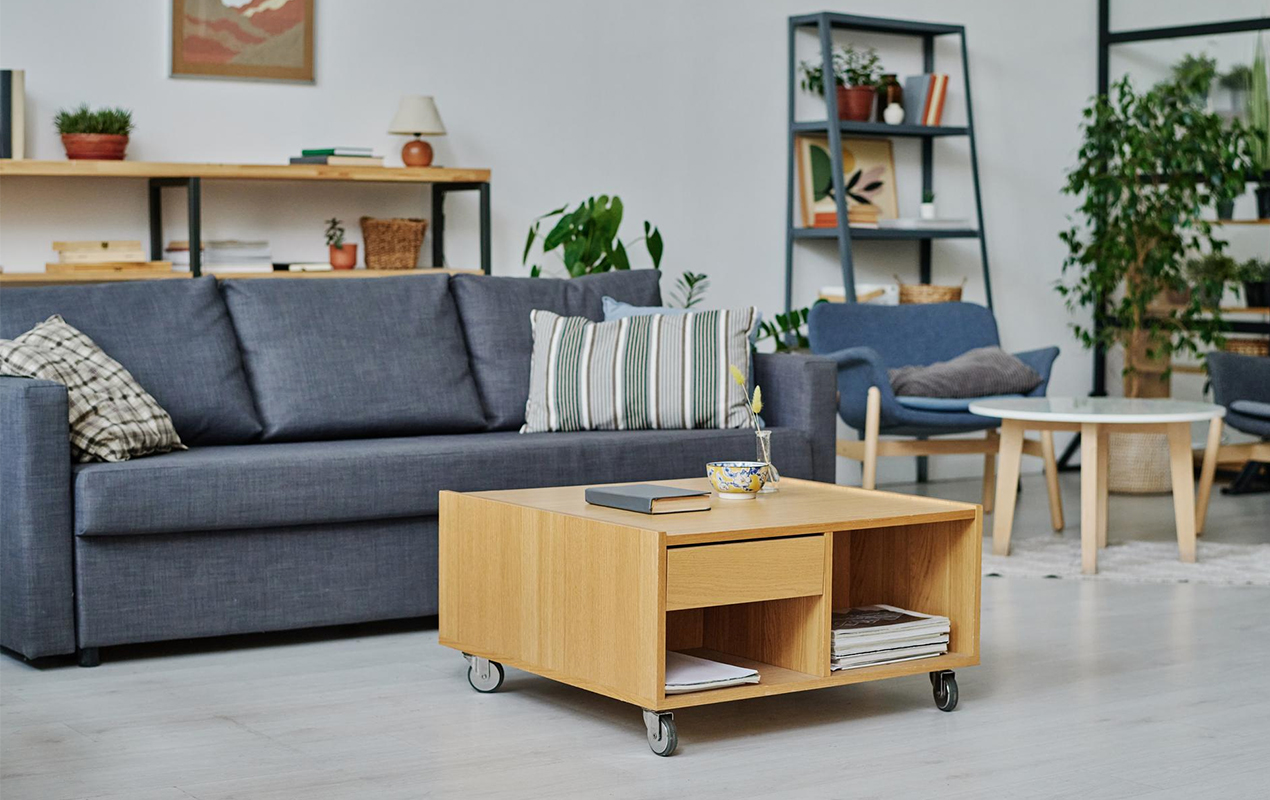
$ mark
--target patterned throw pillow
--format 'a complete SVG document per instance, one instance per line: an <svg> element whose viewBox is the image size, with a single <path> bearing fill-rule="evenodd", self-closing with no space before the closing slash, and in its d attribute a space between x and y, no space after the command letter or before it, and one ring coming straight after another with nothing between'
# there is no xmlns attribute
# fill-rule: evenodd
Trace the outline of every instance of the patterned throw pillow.
<svg viewBox="0 0 1270 800"><path fill-rule="evenodd" d="M530 313L533 336L530 388L522 433L552 431L707 428L740 428L750 426L743 390L731 379L729 365L735 365L748 375L750 364L749 335L755 323L755 308L707 311L671 316L659 315L637 316L599 323L580 317L565 317L538 309Z"/></svg>
<svg viewBox="0 0 1270 800"><path fill-rule="evenodd" d="M0 340L0 374L50 380L66 385L68 391L70 442L73 454L78 461L122 461L134 457L185 449L168 414L136 381L124 367L101 350L88 336L55 315L12 340Z"/></svg>

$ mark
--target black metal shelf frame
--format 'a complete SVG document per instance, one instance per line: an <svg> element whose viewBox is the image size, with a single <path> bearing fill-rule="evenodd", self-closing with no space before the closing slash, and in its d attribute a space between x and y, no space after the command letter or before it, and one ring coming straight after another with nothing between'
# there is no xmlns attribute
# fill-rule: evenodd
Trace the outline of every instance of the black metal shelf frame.
<svg viewBox="0 0 1270 800"><path fill-rule="evenodd" d="M202 276L202 249L195 244L201 242L201 177L175 177L171 178L150 178L148 184L150 259L163 260L162 189L173 187L185 187L187 196L187 224L190 247L190 270L193 277ZM447 193L457 191L479 191L479 228L481 268L485 275L490 275L492 263L490 197L490 182L465 182L461 183L431 183L432 219L430 224L432 239L432 267L445 267L444 246L445 223L444 202Z"/></svg>
<svg viewBox="0 0 1270 800"><path fill-rule="evenodd" d="M936 239L979 238L986 305L993 306L974 131L965 26L823 12L789 17L788 26L788 135L787 169L785 311L793 308L793 271L795 240L837 239L846 301L856 301L852 240L917 241L919 246L919 271L921 283L931 282L932 241ZM967 120L966 126L889 125L881 123L838 120L836 92L826 91L827 120L795 121L795 99L797 90L795 44L797 30L810 27L817 30L823 64L832 64L832 30L849 30L922 38L924 72L932 72L935 67L935 36L959 35ZM841 148L843 134L920 138L923 191L933 191L933 138L951 136L968 136L978 228L948 229L885 229L853 228L848 224ZM795 180L795 135L820 131L828 135L838 224L833 228L806 228L794 226Z"/></svg>

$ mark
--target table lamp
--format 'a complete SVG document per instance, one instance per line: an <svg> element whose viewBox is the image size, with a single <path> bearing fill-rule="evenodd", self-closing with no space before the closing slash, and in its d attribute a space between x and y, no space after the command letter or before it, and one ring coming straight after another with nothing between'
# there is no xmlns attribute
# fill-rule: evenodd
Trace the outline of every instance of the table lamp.
<svg viewBox="0 0 1270 800"><path fill-rule="evenodd" d="M398 135L412 135L416 138L406 143L402 150L402 160L407 167L426 167L432 163L433 149L430 144L418 138L423 135L444 135L446 132L432 96L408 95L401 98L399 106L390 126L389 134Z"/></svg>

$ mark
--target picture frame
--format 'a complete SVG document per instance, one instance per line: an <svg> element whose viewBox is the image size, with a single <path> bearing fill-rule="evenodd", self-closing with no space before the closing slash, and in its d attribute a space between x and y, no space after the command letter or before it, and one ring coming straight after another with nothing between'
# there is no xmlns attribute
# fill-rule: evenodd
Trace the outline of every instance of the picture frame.
<svg viewBox="0 0 1270 800"><path fill-rule="evenodd" d="M280 3L255 0L229 5L223 0L171 0L171 77L193 77L314 83L314 0L284 0Z"/></svg>
<svg viewBox="0 0 1270 800"><path fill-rule="evenodd" d="M847 204L849 216L854 208L872 206L876 211L873 219L897 219L898 211L893 145L889 139L844 138L842 142L842 162L847 185ZM836 206L833 195L831 160L829 154L828 137L823 135L800 135L795 137L795 153L799 187L802 227L836 227Z"/></svg>

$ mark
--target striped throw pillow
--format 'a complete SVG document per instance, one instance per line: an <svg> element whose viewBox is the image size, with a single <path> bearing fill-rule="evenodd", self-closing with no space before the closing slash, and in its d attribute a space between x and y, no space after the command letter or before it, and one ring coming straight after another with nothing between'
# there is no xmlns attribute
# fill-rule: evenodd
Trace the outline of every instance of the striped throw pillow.
<svg viewBox="0 0 1270 800"><path fill-rule="evenodd" d="M46 379L66 385L68 394L69 442L73 456L80 462L104 461L115 462L135 457L187 449L181 442L169 415L120 363L109 356L88 336L63 320L58 314L12 340L0 340L0 375Z"/></svg>
<svg viewBox="0 0 1270 800"><path fill-rule="evenodd" d="M564 317L542 309L530 312L533 336L530 387L522 433L553 431L710 428L741 428L750 426L744 394L731 377L728 365L735 365L748 375L750 366L749 336L757 318L755 308L697 312L673 316L658 315L636 316L599 323L580 317Z"/></svg>

